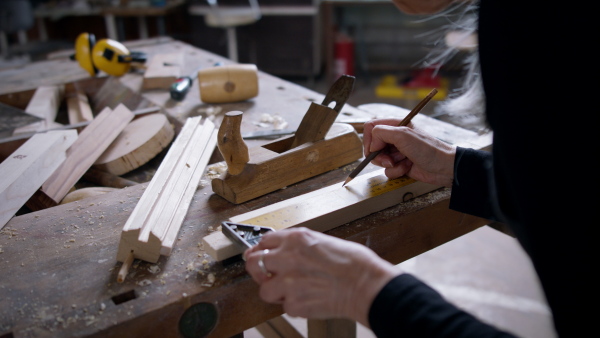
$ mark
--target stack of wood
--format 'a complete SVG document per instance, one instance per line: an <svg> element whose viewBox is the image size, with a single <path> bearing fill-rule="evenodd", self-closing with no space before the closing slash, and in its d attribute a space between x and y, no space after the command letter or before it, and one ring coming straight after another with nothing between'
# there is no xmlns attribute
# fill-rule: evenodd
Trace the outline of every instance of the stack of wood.
<svg viewBox="0 0 600 338"><path fill-rule="evenodd" d="M90 98L99 101L98 97L89 97L81 85L68 85L42 86L34 90L23 112L38 118L36 122L14 128L12 137L0 140L1 157L0 174L3 178L0 189L0 229L24 206L33 211L47 208L97 194L137 184L120 176L144 165L170 145L175 135L175 129L165 114L158 112L158 107L133 111L122 103L112 104L114 109L106 105L95 114ZM99 96L115 97L105 92L111 88L117 91L123 90L107 81L96 87ZM60 108L67 106L68 124L57 123ZM101 186L74 190L75 186L82 179ZM12 97L21 100L26 94L16 92Z"/></svg>

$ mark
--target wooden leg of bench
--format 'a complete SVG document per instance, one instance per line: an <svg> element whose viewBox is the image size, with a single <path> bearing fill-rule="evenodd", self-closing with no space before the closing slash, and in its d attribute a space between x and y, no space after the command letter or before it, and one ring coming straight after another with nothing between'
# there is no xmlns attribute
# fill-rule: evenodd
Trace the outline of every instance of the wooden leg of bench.
<svg viewBox="0 0 600 338"><path fill-rule="evenodd" d="M265 322L255 327L265 338L303 338L301 334L283 317L279 316Z"/></svg>
<svg viewBox="0 0 600 338"><path fill-rule="evenodd" d="M330 319L326 320L307 320L308 328L308 338L331 338L338 337L343 338L356 337L356 322L350 320L344 319Z"/></svg>

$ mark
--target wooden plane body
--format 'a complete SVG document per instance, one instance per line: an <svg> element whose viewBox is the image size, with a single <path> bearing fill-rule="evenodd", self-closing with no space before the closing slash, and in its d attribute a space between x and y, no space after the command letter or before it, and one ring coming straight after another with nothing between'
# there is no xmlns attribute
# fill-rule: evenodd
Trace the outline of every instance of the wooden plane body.
<svg viewBox="0 0 600 338"><path fill-rule="evenodd" d="M334 123L322 140L305 143L290 149L296 139L295 135L281 138L261 146L248 149L249 160L245 165L241 173L234 175L227 172L220 177L212 180L212 188L214 192L231 202L237 204L241 203L337 168L362 158L362 142L352 125L341 123Z"/></svg>

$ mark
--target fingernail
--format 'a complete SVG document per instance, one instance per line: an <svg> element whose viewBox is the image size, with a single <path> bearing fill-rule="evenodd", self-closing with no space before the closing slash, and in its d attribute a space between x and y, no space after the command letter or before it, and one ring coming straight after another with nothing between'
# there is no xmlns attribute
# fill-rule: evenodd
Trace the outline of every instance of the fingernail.
<svg viewBox="0 0 600 338"><path fill-rule="evenodd" d="M391 161L387 160L383 160L385 161L382 161L382 165L386 168L388 168L392 167L392 165Z"/></svg>

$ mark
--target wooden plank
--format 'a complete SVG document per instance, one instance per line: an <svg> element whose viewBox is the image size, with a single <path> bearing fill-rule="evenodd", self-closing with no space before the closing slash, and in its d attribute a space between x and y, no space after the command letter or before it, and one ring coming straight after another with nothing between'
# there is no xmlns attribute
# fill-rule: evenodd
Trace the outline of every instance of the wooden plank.
<svg viewBox="0 0 600 338"><path fill-rule="evenodd" d="M216 137L217 131L214 125L210 120L206 120L201 125L202 116L188 118L183 128L166 155L156 173L123 228L117 254L117 260L124 263L132 252L135 258L150 262L157 262L161 255L169 256L175 240L188 209L194 193L216 146Z"/></svg>
<svg viewBox="0 0 600 338"><path fill-rule="evenodd" d="M119 105L113 110L107 107L82 131L77 139L67 151L67 158L61 165L48 179L27 203L28 207L33 210L37 210L58 205L61 201L75 184L85 173L132 119L134 116L132 112L123 105Z"/></svg>
<svg viewBox="0 0 600 338"><path fill-rule="evenodd" d="M142 88L143 90L154 89L169 89L171 85L175 82L177 78L181 76L181 70L183 66L184 56L180 51L176 53L160 54L154 55L149 63L147 68L144 73Z"/></svg>
<svg viewBox="0 0 600 338"><path fill-rule="evenodd" d="M64 91L64 85L52 85L50 86L41 86L37 88L33 96L29 102L25 110L29 114L41 118L42 120L29 125L17 128L13 131L13 135L18 134L45 130L59 126L55 121Z"/></svg>
<svg viewBox="0 0 600 338"><path fill-rule="evenodd" d="M66 151L77 138L77 132L73 129L63 131L51 131L46 133L36 134L15 151L12 155L0 164L0 198L0 230L7 223L35 192L62 163L66 158Z"/></svg>
<svg viewBox="0 0 600 338"><path fill-rule="evenodd" d="M94 167L100 170L116 175L122 175L140 167L156 156L170 144L174 136L174 129L164 114L157 113L144 116L136 119L129 123L119 135L94 163Z"/></svg>
<svg viewBox="0 0 600 338"><path fill-rule="evenodd" d="M384 173L384 168L376 171L361 175L356 178L344 187L339 183L305 194L267 206L230 218L232 222L272 227L276 230L297 226L302 226L323 232L327 231L335 227L384 209L434 190L441 187L403 177L393 180L388 180ZM220 261L241 253L242 249L229 240L222 232L216 232L203 238L203 243L206 250L213 258Z"/></svg>

